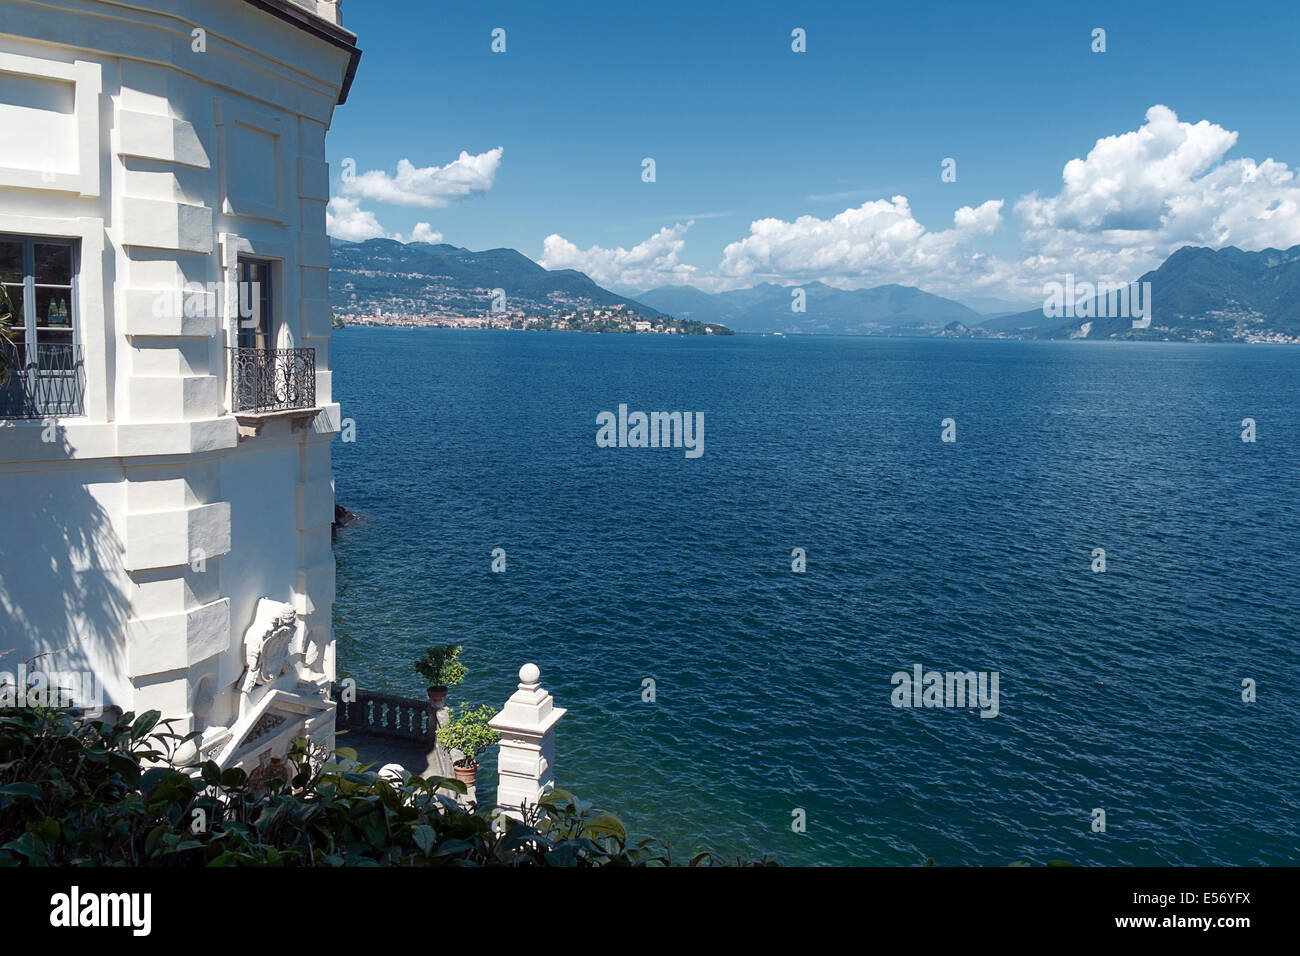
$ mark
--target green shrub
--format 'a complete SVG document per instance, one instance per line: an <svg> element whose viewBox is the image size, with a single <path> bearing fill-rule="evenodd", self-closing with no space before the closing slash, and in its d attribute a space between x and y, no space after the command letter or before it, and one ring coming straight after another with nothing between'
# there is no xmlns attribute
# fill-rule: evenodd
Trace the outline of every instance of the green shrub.
<svg viewBox="0 0 1300 956"><path fill-rule="evenodd" d="M456 713L449 717L448 722L437 729L437 741L449 750L454 749L460 750L464 756L458 764L474 763L481 754L499 741L500 734L488 725L496 710L489 705L482 705L471 709L468 704L462 703Z"/></svg>
<svg viewBox="0 0 1300 956"><path fill-rule="evenodd" d="M14 345L9 329L12 324L22 325L22 317L18 315L18 322L14 323L14 314L16 310L6 286L0 285L0 387L7 385L11 376L14 365L14 358L10 355Z"/></svg>
<svg viewBox="0 0 1300 956"><path fill-rule="evenodd" d="M241 769L221 770L211 761L188 773L172 764L176 747L195 736L173 734L154 711L110 721L78 721L62 710L26 708L0 712L0 865L267 866L665 866L674 862L669 850L652 839L631 843L622 822L565 792L554 791L522 822L506 819L497 827L495 807L461 808L452 795L466 792L458 781L414 776L390 783L357 762L351 750L330 753L301 739L290 754L295 774L289 785L274 780L263 790L254 789ZM688 865L712 865L717 861L702 853Z"/></svg>
<svg viewBox="0 0 1300 956"><path fill-rule="evenodd" d="M429 647L415 663L415 670L429 682L430 686L451 686L461 683L467 674L467 668L458 659L463 650L462 646L449 644Z"/></svg>

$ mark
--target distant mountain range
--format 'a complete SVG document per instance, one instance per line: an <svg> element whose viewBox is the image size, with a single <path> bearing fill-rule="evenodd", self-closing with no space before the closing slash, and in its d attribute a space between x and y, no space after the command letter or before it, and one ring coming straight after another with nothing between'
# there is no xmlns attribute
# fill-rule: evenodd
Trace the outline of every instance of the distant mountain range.
<svg viewBox="0 0 1300 956"><path fill-rule="evenodd" d="M1219 250L1188 246L1175 251L1160 267L1141 276L1137 283L1150 283L1151 328L1133 329L1131 317L1100 317L1102 300L1093 299L1089 317L1063 318L1045 316L1042 308L984 321L979 329L1015 333L1028 337L1059 338L1233 341L1237 340L1288 340L1300 337L1300 244L1286 250L1267 249L1250 253L1231 246Z"/></svg>
<svg viewBox="0 0 1300 956"><path fill-rule="evenodd" d="M910 287L893 284L858 290L840 290L816 281L788 287L766 283L747 289L709 294L688 286L664 286L637 294L636 299L664 312L698 321L722 323L737 331L852 334L947 325L955 321L974 326L985 318L963 304ZM803 311L794 311L796 290L803 291Z"/></svg>
<svg viewBox="0 0 1300 956"><path fill-rule="evenodd" d="M744 289L710 294L690 286L662 286L628 297L603 288L576 270L548 270L511 248L476 252L446 244L407 243L374 238L360 244L332 240L331 298L336 316L347 322L411 318L413 325L428 316L488 316L495 289L504 290L506 306L514 315L549 316L568 311L622 306L651 320L663 316L724 325L739 332L764 332L1102 339L1300 341L1300 247L1248 253L1234 247L1217 250L1189 246L1176 251L1159 267L1136 280L1151 285L1152 320L1149 328L1134 329L1130 317L1099 318L1101 302L1095 300L1090 317L1047 316L1042 308L1017 313L981 314L958 302L908 286L890 285L843 291L816 281L788 287L767 283ZM802 289L802 312L793 308Z"/></svg>
<svg viewBox="0 0 1300 956"><path fill-rule="evenodd" d="M502 248L476 252L446 244L402 243L387 239L374 239L357 243L331 240L330 292L334 313L346 322L368 319L377 314L395 316L483 316L491 312L494 290L503 289L505 309L534 317L565 311L625 305L649 319L661 315L654 308L600 287L585 274L574 270L548 270L513 249Z"/></svg>

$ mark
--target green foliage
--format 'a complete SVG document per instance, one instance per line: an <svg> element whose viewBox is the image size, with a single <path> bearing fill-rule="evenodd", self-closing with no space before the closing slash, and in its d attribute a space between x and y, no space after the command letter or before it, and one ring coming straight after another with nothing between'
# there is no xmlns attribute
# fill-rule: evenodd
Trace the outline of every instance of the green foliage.
<svg viewBox="0 0 1300 956"><path fill-rule="evenodd" d="M467 668L458 659L463 650L462 646L449 644L429 647L415 663L415 670L429 682L431 686L451 686L461 683L467 674Z"/></svg>
<svg viewBox="0 0 1300 956"><path fill-rule="evenodd" d="M14 344L9 332L10 325L14 324L13 319L15 308L7 288L0 283L0 387L7 385L12 373L14 361L10 351Z"/></svg>
<svg viewBox="0 0 1300 956"><path fill-rule="evenodd" d="M456 780L411 776L401 782L385 780L356 762L356 754L342 748L332 754L299 739L290 754L296 773L289 785L273 780L264 791L251 787L246 773L209 762L189 773L173 766L172 755L185 738L171 732L155 711L114 721L79 722L61 710L25 708L0 712L0 865L261 866L666 866L675 863L669 850L651 839L632 843L622 822L565 792L553 791L522 822L503 817L492 807L462 808L452 796L466 791ZM714 857L701 853L687 865L714 865Z"/></svg>
<svg viewBox="0 0 1300 956"><path fill-rule="evenodd" d="M488 723L496 711L489 705L481 705L473 709L463 702L455 714L449 717L448 722L437 729L437 740L448 749L459 749L464 755L464 762L474 762L478 756L497 743L500 735Z"/></svg>

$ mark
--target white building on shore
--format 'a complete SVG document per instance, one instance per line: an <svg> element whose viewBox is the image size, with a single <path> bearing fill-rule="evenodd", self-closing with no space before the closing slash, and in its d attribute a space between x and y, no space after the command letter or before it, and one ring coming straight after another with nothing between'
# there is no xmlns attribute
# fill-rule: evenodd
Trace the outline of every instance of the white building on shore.
<svg viewBox="0 0 1300 956"><path fill-rule="evenodd" d="M280 755L292 735L331 730L335 711L325 692L334 675L331 441L341 426L330 378L325 138L335 107L345 101L360 54L331 0L0 0L0 320L9 375L0 392L0 671L14 672L33 654L61 651L31 666L96 674L106 704L176 718L178 731L202 730L202 757L251 768Z"/></svg>

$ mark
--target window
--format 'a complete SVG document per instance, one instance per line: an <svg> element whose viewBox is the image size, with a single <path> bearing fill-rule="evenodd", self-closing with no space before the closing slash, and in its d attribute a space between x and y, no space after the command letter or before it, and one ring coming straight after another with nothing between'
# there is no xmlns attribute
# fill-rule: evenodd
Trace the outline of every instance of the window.
<svg viewBox="0 0 1300 956"><path fill-rule="evenodd" d="M237 345L242 348L270 349L274 347L273 320L271 305L271 262L241 256L238 261L238 328Z"/></svg>
<svg viewBox="0 0 1300 956"><path fill-rule="evenodd" d="M229 349L231 368L231 408L232 412L257 413L313 408L315 404L315 351L310 348L277 348L277 322L272 285L273 265L271 261L242 256L238 258L237 323L235 345Z"/></svg>
<svg viewBox="0 0 1300 956"><path fill-rule="evenodd" d="M0 324L4 334L1 342L0 379L8 378L0 388L0 418L23 418L83 415L84 378L77 313L76 280L79 250L76 241L27 237L0 236Z"/></svg>

